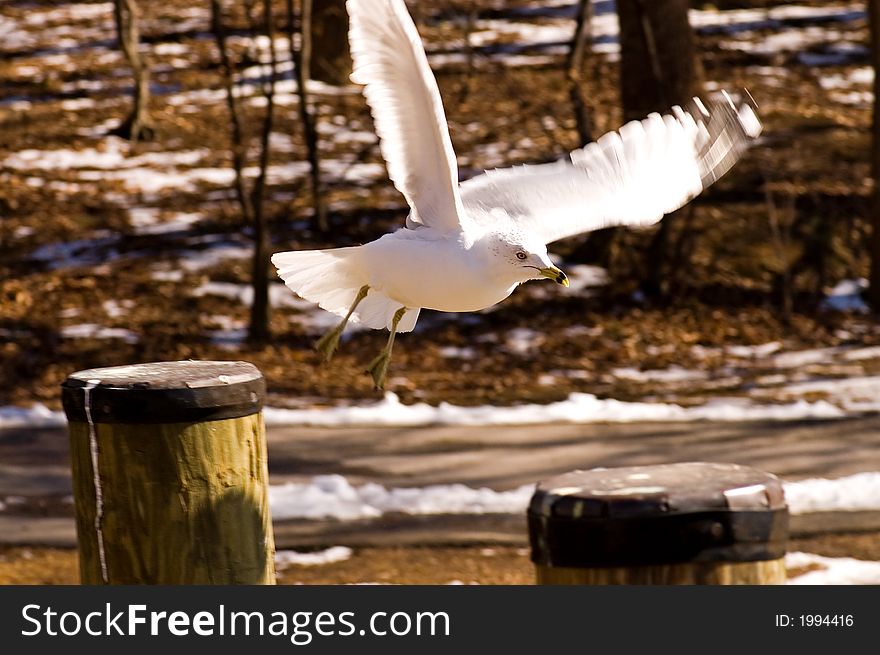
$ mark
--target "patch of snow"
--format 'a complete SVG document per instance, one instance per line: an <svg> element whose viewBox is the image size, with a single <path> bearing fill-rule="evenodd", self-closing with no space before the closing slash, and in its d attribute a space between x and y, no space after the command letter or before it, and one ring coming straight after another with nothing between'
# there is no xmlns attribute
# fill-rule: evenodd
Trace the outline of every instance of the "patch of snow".
<svg viewBox="0 0 880 655"><path fill-rule="evenodd" d="M834 89L847 88L856 85L869 85L873 83L874 79L874 72L872 67L864 66L852 69L843 74L832 74L819 77L819 83L822 88L827 89Z"/></svg>
<svg viewBox="0 0 880 655"><path fill-rule="evenodd" d="M880 510L880 472L865 472L837 479L814 478L785 483L785 497L792 514L801 514L822 511L843 511Z"/></svg>
<svg viewBox="0 0 880 655"><path fill-rule="evenodd" d="M1 164L10 168L47 170L92 169L102 170L127 169L149 166L173 167L178 166L192 166L211 154L207 149L183 151L170 151L150 152L131 157L127 156L127 146L122 139L112 137L105 140L105 147L101 149L89 148L78 150L65 149L51 150L25 149L12 154L5 158Z"/></svg>
<svg viewBox="0 0 880 655"><path fill-rule="evenodd" d="M172 232L187 230L204 219L203 213L195 212L174 212L162 221L159 210L147 207L129 208L131 223L137 234L164 234Z"/></svg>
<svg viewBox="0 0 880 655"><path fill-rule="evenodd" d="M91 98L83 97L85 98L78 98L66 99L61 102L61 108L65 111L78 111L84 109L93 109L97 104L95 100Z"/></svg>
<svg viewBox="0 0 880 655"><path fill-rule="evenodd" d="M439 349L439 354L443 357L448 358L469 360L475 358L477 355L477 351L471 347L466 347L446 346Z"/></svg>
<svg viewBox="0 0 880 655"><path fill-rule="evenodd" d="M569 292L574 293L581 293L590 289L607 285L609 281L607 270L601 267L582 264L561 264L561 268L566 273L570 283Z"/></svg>
<svg viewBox="0 0 880 655"><path fill-rule="evenodd" d="M779 369L789 369L800 368L808 365L828 362L839 350L835 348L820 348L818 349L808 349L797 351L792 351L779 353L773 356L771 360L773 367Z"/></svg>
<svg viewBox="0 0 880 655"><path fill-rule="evenodd" d="M110 328L91 323L86 323L63 327L60 331L60 335L64 338L73 339L120 339L126 343L131 344L136 344L139 340L139 336L130 330L121 328Z"/></svg>
<svg viewBox="0 0 880 655"><path fill-rule="evenodd" d="M842 280L832 288L826 291L826 295L821 304L822 308L838 311L846 311L862 313L866 313L870 310L862 297L863 292L867 290L869 284L867 279L863 278L858 279Z"/></svg>
<svg viewBox="0 0 880 655"><path fill-rule="evenodd" d="M874 99L874 95L872 91L851 91L847 92L833 92L829 93L829 98L834 101L842 104L858 106L863 105L870 105Z"/></svg>
<svg viewBox="0 0 880 655"><path fill-rule="evenodd" d="M510 351L519 354L524 355L536 348L543 342L544 338L543 334L530 328L514 328L507 332L505 338L505 348Z"/></svg>
<svg viewBox="0 0 880 655"><path fill-rule="evenodd" d="M401 513L417 515L434 514L477 514L492 513L515 514L526 511L535 487L533 483L505 491L499 491L488 488L474 488L459 484L432 485L424 487L390 488L374 483L354 485L342 475L317 475L306 481L270 485L269 494L272 516L277 519L324 519L353 520L375 518L388 513ZM880 504L880 473L866 473L833 480L810 480L784 483L786 498L792 512L798 514L821 511L845 511L851 509L877 509Z"/></svg>
<svg viewBox="0 0 880 655"><path fill-rule="evenodd" d="M810 402L802 400L790 403L768 404L756 403L746 398L718 398L700 406L686 407L671 403L627 402L610 399L600 399L591 394L573 393L565 400L547 404L524 404L507 407L482 406L468 407L442 403L435 407L422 402L405 406L393 392L387 392L382 400L373 404L317 409L288 409L268 407L263 410L267 425L358 426L488 425L525 425L547 423L619 423L638 422L715 421L730 422L768 420L775 421L840 418L846 415L844 410L827 401Z"/></svg>
<svg viewBox="0 0 880 655"><path fill-rule="evenodd" d="M31 8L25 16L25 24L35 27L44 27L48 24L92 21L98 18L112 18L113 12L113 3L99 3L89 4L78 2L66 3L62 6L51 10L41 10L37 7Z"/></svg>
<svg viewBox="0 0 880 655"><path fill-rule="evenodd" d="M232 351L238 350L247 338L248 332L247 328L243 327L210 331L208 334L212 343L216 345L223 350Z"/></svg>
<svg viewBox="0 0 880 655"><path fill-rule="evenodd" d="M682 382L707 379L708 374L704 371L691 370L675 365L665 369L641 370L629 367L613 369L611 373L615 377L632 381L641 382Z"/></svg>
<svg viewBox="0 0 880 655"><path fill-rule="evenodd" d="M196 272L219 264L231 259L243 259L252 256L252 248L228 243L221 243L202 250L187 251L180 260L179 264L185 271Z"/></svg>
<svg viewBox="0 0 880 655"><path fill-rule="evenodd" d="M342 475L314 476L309 482L291 482L279 485L269 485L269 495L271 512L274 519L287 519L291 518L352 520L373 518L396 512L421 515L449 513L462 514L510 513L524 511L535 488L532 483L513 490L500 492L487 488L472 488L461 484L435 485L422 488L388 488L372 482L355 487Z"/></svg>
<svg viewBox="0 0 880 655"><path fill-rule="evenodd" d="M509 45L509 39L514 38L518 47L552 44L569 43L573 35L574 25L571 20L562 20L542 23L518 22L507 20L477 20L470 35L470 42L473 47L481 47L498 43L503 40L505 45Z"/></svg>
<svg viewBox="0 0 880 655"><path fill-rule="evenodd" d="M312 566L325 565L345 561L351 558L353 552L351 548L343 546L335 546L320 551L310 552L299 552L291 550L286 550L276 551L275 556L275 563L278 568L285 568L289 566Z"/></svg>
<svg viewBox="0 0 880 655"><path fill-rule="evenodd" d="M183 56L189 54L191 48L185 44L175 42L155 43L150 49L150 54L161 56Z"/></svg>
<svg viewBox="0 0 880 655"><path fill-rule="evenodd" d="M102 306L108 317L113 318L119 318L127 313L128 310L134 306L134 300L126 300L118 301L114 299L103 301Z"/></svg>
<svg viewBox="0 0 880 655"><path fill-rule="evenodd" d="M136 231L156 224L159 219L160 209L153 207L128 207L129 217L129 222Z"/></svg>
<svg viewBox="0 0 880 655"><path fill-rule="evenodd" d="M880 585L880 562L859 560L852 558L834 558L799 552L786 553L785 564L787 569L792 569L814 567L821 567L815 570L810 570L787 581L789 585Z"/></svg>
<svg viewBox="0 0 880 655"><path fill-rule="evenodd" d="M253 297L253 289L251 285L223 282L208 281L198 286L191 292L194 297L211 296L218 296L230 299L247 306L251 305ZM279 284L269 284L269 291L270 304L274 307L286 307L298 309L309 308L314 308L314 305L299 298L283 285ZM334 322L338 320L334 314Z"/></svg>
<svg viewBox="0 0 880 655"><path fill-rule="evenodd" d="M880 346L870 346L868 347L851 349L843 352L842 355L843 359L847 361L859 361L880 358Z"/></svg>
<svg viewBox="0 0 880 655"><path fill-rule="evenodd" d="M165 282L180 282L183 278L183 272L179 270L157 270L152 272L150 276L153 280Z"/></svg>
<svg viewBox="0 0 880 655"><path fill-rule="evenodd" d="M35 403L29 408L10 406L0 407L0 428L15 428L60 427L66 425L66 418L63 411L53 411L41 403Z"/></svg>
<svg viewBox="0 0 880 655"><path fill-rule="evenodd" d="M725 352L737 358L761 358L766 357L778 351L782 348L782 343L778 341L752 346L745 346L741 345L727 346Z"/></svg>

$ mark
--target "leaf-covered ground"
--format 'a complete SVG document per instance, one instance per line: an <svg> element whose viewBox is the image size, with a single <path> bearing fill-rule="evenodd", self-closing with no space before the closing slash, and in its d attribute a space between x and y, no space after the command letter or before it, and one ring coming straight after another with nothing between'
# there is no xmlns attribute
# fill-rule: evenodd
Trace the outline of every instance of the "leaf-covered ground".
<svg viewBox="0 0 880 655"><path fill-rule="evenodd" d="M340 562L315 566L280 566L277 573L279 584L352 584L361 583L398 584L534 584L534 567L529 560L528 549L493 545L483 547L365 548L355 550L350 558ZM45 548L0 547L0 584L78 584L79 576L76 550ZM804 551L832 558L848 557L868 561L879 559L877 533L833 535L791 540L788 552ZM827 563L823 565L812 564L807 567L788 566L789 579L823 568Z"/></svg>
<svg viewBox="0 0 880 655"><path fill-rule="evenodd" d="M143 361L195 358L245 359L259 366L268 379L273 402L295 404L379 397L363 369L385 342L383 332L353 332L330 366L322 366L310 345L333 321L274 283L271 345L255 350L246 344L249 231L241 222L232 191L227 118L206 7L176 0L149 7L143 30L151 64L157 140L130 152L128 144L105 134L127 114L130 73L114 43L110 3L6 2L0 10L0 30L12 36L0 44L0 399L0 405L41 401L57 407L58 385L74 370ZM822 310L817 303L824 290L842 280L865 276L871 97L863 3L806 1L791 5L748 1L701 7L693 16L709 89L747 87L759 104L766 137L725 179L672 221L670 239L685 255L664 271L643 272L644 252L654 233L630 233L585 249L579 239L553 246L562 259L600 263L607 271L608 283L572 291L530 282L490 313L454 316L425 312L416 332L399 337L387 387L405 400L448 401L467 405L559 400L576 390L623 399L658 396L657 384L618 371L678 368L708 372L708 383L681 385L669 392L685 403L730 390L730 359L705 357L706 350L781 342L785 349L878 345L880 335L873 319L862 314ZM579 145L562 68L573 3L554 1L479 2L471 70L464 45L463 14L453 2L419 2L418 18L442 91L463 176L496 166L552 160ZM268 206L275 250L342 246L366 242L403 223L406 203L387 181L366 105L357 89L314 85L333 234L324 235L311 224L303 145L285 39L278 40L282 63L278 118L273 132ZM589 56L585 79L599 134L620 124L611 3L596 2L596 54ZM259 48L239 33L232 45L253 62L239 71L247 129L255 137L261 114ZM871 375L880 365L876 357L813 371L815 376ZM671 284L667 297L648 301L638 291L640 279L653 273ZM736 370L734 389L745 389L777 371L753 366ZM794 310L784 313L779 289L789 273ZM579 268L585 281L597 271Z"/></svg>

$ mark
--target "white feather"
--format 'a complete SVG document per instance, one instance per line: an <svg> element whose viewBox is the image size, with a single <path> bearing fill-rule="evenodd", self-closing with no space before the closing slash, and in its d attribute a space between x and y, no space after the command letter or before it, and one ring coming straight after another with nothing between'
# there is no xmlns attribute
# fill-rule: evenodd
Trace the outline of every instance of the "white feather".
<svg viewBox="0 0 880 655"><path fill-rule="evenodd" d="M571 154L569 161L489 171L462 184L462 200L466 210L477 216L495 208L503 209L520 228L547 243L577 234L617 225L644 226L656 223L666 214L682 206L726 172L761 131L761 124L749 104L736 105L726 94L721 101L710 104L711 110L696 100L690 112L676 106L668 116L653 114L643 121L634 121Z"/></svg>
<svg viewBox="0 0 880 655"><path fill-rule="evenodd" d="M365 85L364 93L371 110L390 178L411 206L410 220L444 231L460 230L461 204L459 195L457 166L438 87L430 68L419 36L402 0L348 0L347 7L350 17L350 40L353 63L352 81Z"/></svg>

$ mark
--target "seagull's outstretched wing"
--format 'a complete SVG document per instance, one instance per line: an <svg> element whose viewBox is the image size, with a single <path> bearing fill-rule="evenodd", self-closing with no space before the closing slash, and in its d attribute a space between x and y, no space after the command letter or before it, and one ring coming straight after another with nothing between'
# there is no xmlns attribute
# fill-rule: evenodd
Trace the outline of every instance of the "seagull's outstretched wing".
<svg viewBox="0 0 880 655"><path fill-rule="evenodd" d="M364 93L371 110L390 178L412 208L410 220L440 229L455 230L460 228L461 204L458 187L457 165L437 84L428 63L421 40L402 0L347 0L347 7L350 17L349 35L353 60L352 81L365 85Z"/></svg>
<svg viewBox="0 0 880 655"><path fill-rule="evenodd" d="M461 184L462 202L475 218L494 216L485 210L502 209L524 230L547 243L569 236L616 225L646 226L657 222L666 214L682 206L725 173L760 133L761 125L750 103L733 101L727 93L706 108L697 98L686 111L676 106L669 115L653 114L643 121L633 121L570 155L570 160L489 171Z"/></svg>

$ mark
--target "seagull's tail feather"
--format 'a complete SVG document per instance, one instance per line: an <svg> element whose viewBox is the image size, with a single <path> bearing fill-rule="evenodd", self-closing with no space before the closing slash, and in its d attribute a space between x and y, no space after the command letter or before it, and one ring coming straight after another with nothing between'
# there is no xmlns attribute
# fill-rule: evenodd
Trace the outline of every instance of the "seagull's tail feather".
<svg viewBox="0 0 880 655"><path fill-rule="evenodd" d="M317 304L323 309L343 317L347 314L362 287L369 284L369 279L361 267L361 247L348 247L335 249L281 252L272 256L272 262L288 288L304 299ZM359 324L374 329L390 328L394 314L400 308L401 304L372 289L359 304L349 320L354 324ZM397 332L409 332L414 328L419 312L417 307L405 313L397 327Z"/></svg>

